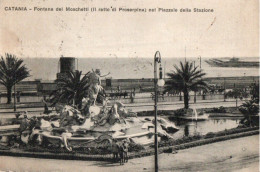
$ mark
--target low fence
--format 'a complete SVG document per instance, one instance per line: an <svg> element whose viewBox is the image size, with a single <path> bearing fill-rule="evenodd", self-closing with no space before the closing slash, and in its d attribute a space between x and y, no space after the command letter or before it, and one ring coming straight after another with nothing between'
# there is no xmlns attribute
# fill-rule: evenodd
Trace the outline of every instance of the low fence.
<svg viewBox="0 0 260 172"><path fill-rule="evenodd" d="M130 103L150 103L154 102L154 99L151 93L149 97L147 94L143 97L137 97L130 98L129 96L125 97L124 96L110 97L109 98L110 101L120 101L127 104ZM190 101L193 102L195 97L196 97L196 101L203 100L219 100L223 99L224 101L224 95L222 94L209 94L205 95L199 95L193 96L195 95L190 95ZM30 95L28 96L20 96L19 101L16 97L16 102L19 103L42 102L41 101L43 100L43 96L33 95L35 96ZM183 101L183 96L176 95L172 96L164 96L160 95L158 98L158 101L161 102L174 102ZM7 98L2 96L0 98L0 103L2 103L2 104L7 102ZM12 103L14 98L12 96Z"/></svg>
<svg viewBox="0 0 260 172"><path fill-rule="evenodd" d="M43 98L42 96L33 95L30 95L26 96L20 96L20 98L16 98L16 102L19 103L24 103L37 102L41 102ZM0 95L0 104L3 104L7 102L7 98L6 97L2 95L1 97ZM14 102L14 97L12 97L12 102Z"/></svg>
<svg viewBox="0 0 260 172"><path fill-rule="evenodd" d="M128 98L120 97L110 98L109 100L113 102L114 101L119 101L126 104L135 103L153 103L154 101L154 97L152 95L148 97L146 94L146 97L138 97L132 98L126 97ZM190 102L195 102L203 100L223 100L224 102L224 95L222 94L208 94L206 95L190 95L189 100L190 98ZM158 98L158 102L183 102L183 96L175 96L177 95L171 96L164 96L160 95Z"/></svg>

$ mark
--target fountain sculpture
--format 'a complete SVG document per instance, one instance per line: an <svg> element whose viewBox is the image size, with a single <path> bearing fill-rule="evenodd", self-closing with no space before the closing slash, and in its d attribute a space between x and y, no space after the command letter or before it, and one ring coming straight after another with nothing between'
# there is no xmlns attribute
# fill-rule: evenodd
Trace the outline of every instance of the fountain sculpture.
<svg viewBox="0 0 260 172"><path fill-rule="evenodd" d="M153 143L154 123L152 120L146 120L137 117L136 113L126 109L124 103L116 102L108 106L109 101L105 98L101 107L97 105L96 100L98 95L102 89L100 81L100 72L98 70L88 73L90 80L90 85L88 88L88 96L82 99L82 106L81 110L69 105L60 105L56 106L56 113L52 113L48 115L48 119L44 118L39 119L35 118L30 119L27 124L21 124L20 129L22 139L24 143L28 144L31 140L37 141L41 146L42 144L49 145L64 146L69 151L80 147L85 148L109 147L114 140L120 141L127 140L134 143L144 145L151 144ZM160 138L172 138L167 132L175 132L179 129L173 124L168 123L165 119L160 118L158 121L159 127L158 129Z"/></svg>

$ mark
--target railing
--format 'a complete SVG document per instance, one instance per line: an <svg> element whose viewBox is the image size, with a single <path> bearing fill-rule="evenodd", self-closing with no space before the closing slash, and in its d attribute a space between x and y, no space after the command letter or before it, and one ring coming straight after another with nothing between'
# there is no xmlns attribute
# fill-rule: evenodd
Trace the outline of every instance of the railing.
<svg viewBox="0 0 260 172"><path fill-rule="evenodd" d="M108 94L108 99L113 102L114 101L119 101L123 103L152 103L154 100L154 94L152 93L148 93L143 96L139 96L138 93L134 96L133 95L131 99L131 93L125 93L127 94L121 93L122 94L115 93L112 93ZM159 94L158 101L161 102L178 102L183 101L183 96L177 95L172 95L168 96L168 95ZM17 103L33 103L42 102L43 97L41 96L35 95L31 95L25 96L21 95L20 98L20 102ZM224 94L207 94L205 95L196 95L196 101L205 100L223 100L224 102ZM0 104L2 104L6 103L7 99L5 96L1 95L0 98ZM194 99L195 95L190 95L189 99L190 103L194 102ZM228 99L232 99L236 100L233 98L226 98Z"/></svg>

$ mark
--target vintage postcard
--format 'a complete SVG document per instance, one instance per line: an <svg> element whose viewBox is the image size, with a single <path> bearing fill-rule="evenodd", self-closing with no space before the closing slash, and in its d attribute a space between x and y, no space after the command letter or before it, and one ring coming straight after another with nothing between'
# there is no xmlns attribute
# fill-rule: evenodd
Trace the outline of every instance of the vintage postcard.
<svg viewBox="0 0 260 172"><path fill-rule="evenodd" d="M0 0L0 171L96 171L242 171L255 172L259 171L259 0L253 0L159 0L55 0Z"/></svg>

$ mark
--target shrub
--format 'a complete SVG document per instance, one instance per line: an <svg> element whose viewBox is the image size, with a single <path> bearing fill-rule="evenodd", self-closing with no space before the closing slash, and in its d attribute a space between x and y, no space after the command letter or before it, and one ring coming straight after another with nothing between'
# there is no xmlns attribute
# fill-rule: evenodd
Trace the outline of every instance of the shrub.
<svg viewBox="0 0 260 172"><path fill-rule="evenodd" d="M142 150L144 150L144 146L142 146L142 145L131 142L129 145L128 151L131 152L138 152Z"/></svg>
<svg viewBox="0 0 260 172"><path fill-rule="evenodd" d="M205 137L206 138L212 138L216 136L216 134L212 132L210 132L206 134Z"/></svg>
<svg viewBox="0 0 260 172"><path fill-rule="evenodd" d="M217 108L215 107L211 110L208 112L213 113L226 113L227 112L225 108L222 106L221 106Z"/></svg>
<svg viewBox="0 0 260 172"><path fill-rule="evenodd" d="M187 111L191 111L191 109L188 109L183 108L179 109L175 111L174 110L174 115L178 117L179 116L183 116L188 113L187 112Z"/></svg>

